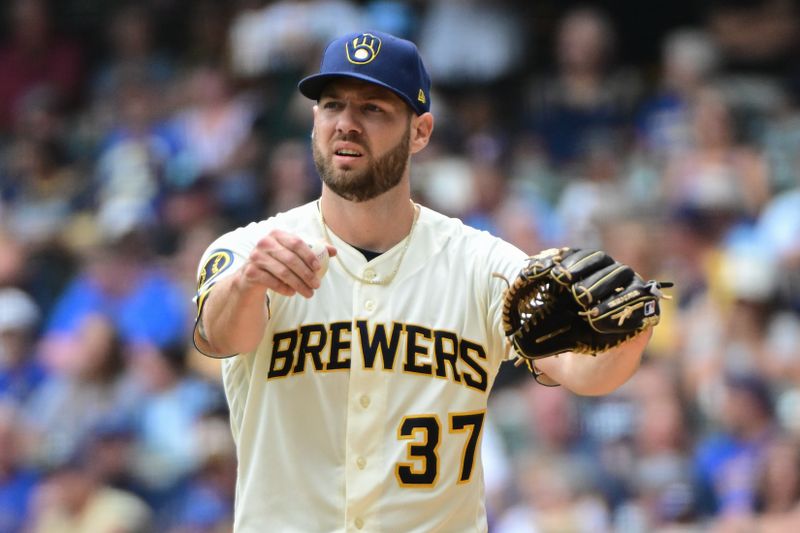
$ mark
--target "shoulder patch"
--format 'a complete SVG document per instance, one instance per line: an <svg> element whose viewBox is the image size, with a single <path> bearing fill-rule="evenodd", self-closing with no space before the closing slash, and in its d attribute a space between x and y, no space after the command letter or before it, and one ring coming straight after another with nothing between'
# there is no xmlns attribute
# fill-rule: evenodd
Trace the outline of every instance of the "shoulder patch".
<svg viewBox="0 0 800 533"><path fill-rule="evenodd" d="M233 264L233 253L229 250L225 249L221 249L215 251L209 256L200 273L198 281L198 290L206 284L217 277Z"/></svg>

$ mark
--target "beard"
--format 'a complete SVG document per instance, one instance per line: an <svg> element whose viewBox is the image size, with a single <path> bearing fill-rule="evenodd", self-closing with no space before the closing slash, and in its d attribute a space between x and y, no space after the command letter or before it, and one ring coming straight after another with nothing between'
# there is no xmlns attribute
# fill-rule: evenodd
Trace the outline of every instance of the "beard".
<svg viewBox="0 0 800 533"><path fill-rule="evenodd" d="M371 165L360 171L349 169L336 169L333 164L333 155L325 156L317 146L316 135L312 135L312 148L314 163L323 183L332 191L340 197L355 202L362 202L370 200L386 192L396 186L401 180L407 168L410 153L409 146L410 121L401 141L381 157L373 161ZM366 155L370 155L364 143L360 142L357 136L346 135L340 139L359 143L364 149Z"/></svg>

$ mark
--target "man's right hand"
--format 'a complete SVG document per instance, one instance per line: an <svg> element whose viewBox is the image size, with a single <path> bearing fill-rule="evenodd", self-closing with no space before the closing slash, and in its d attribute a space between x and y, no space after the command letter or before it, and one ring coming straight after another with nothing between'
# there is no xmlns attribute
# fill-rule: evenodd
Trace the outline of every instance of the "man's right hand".
<svg viewBox="0 0 800 533"><path fill-rule="evenodd" d="M309 299L321 284L317 274L322 265L306 241L295 235L275 229L259 240L251 252L247 262L240 271L238 281L240 288L246 290L252 287L264 287L286 296L292 296L298 293ZM332 245L326 244L328 255L332 257L338 252Z"/></svg>
<svg viewBox="0 0 800 533"><path fill-rule="evenodd" d="M211 291L201 313L200 320L194 334L195 343L202 353L214 357L224 357L254 350L260 341L269 318L269 311L265 303L265 292L269 289L286 296L301 295L309 299L321 284L316 272L322 267L308 243L298 236L279 230L272 230L258 241L244 265L234 274L218 282ZM329 256L336 255L336 248L326 244Z"/></svg>

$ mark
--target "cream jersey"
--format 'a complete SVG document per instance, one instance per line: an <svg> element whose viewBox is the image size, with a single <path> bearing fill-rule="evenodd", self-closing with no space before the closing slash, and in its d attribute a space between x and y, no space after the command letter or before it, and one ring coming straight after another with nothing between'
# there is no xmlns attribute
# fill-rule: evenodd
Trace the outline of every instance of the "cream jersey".
<svg viewBox="0 0 800 533"><path fill-rule="evenodd" d="M368 262L360 252L330 232L330 239L338 251L313 298L287 297L269 291L266 300L271 315L258 349L223 360L223 379L239 461L234 528L237 533L365 531L374 532L462 532L487 530L480 446L488 395L499 367L508 352L501 322L504 281L492 276L496 271L513 280L527 255L506 242L421 206L419 217L396 276L386 287L357 281L341 267L362 278L390 276L402 254L403 242ZM325 238L316 201L226 234L211 244L200 263L200 301L216 282L242 266L257 241L275 227L312 241Z"/></svg>

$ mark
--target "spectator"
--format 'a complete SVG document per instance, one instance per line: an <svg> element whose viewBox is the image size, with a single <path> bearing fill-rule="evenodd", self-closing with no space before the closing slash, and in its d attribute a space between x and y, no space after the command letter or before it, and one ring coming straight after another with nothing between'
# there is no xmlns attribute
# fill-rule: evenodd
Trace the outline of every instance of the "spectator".
<svg viewBox="0 0 800 533"><path fill-rule="evenodd" d="M119 338L112 322L102 315L87 314L81 318L76 334L74 351L70 360L62 362L52 378L39 388L26 405L27 420L31 428L32 440L29 452L40 467L50 467L62 465L80 452L86 438L97 424L113 415L124 417L129 414L138 401L126 388L125 363Z"/></svg>
<svg viewBox="0 0 800 533"><path fill-rule="evenodd" d="M112 121L108 130L101 133L102 137L99 142L99 152L95 167L94 199L98 212L133 211L141 213L151 213L155 208L159 196L163 193L167 176L176 181L183 177L180 168L174 169L167 166L178 153L179 143L163 119L162 99L158 98L161 88L147 81L135 77L124 79L115 94Z"/></svg>
<svg viewBox="0 0 800 533"><path fill-rule="evenodd" d="M542 142L551 161L561 167L580 159L592 142L598 140L625 142L627 126L640 96L640 83L632 72L616 67L613 62L615 33L607 16L602 12L589 8L580 8L567 13L559 23L556 38L556 70L553 75L534 79L525 97L529 103L526 116L527 127Z"/></svg>
<svg viewBox="0 0 800 533"><path fill-rule="evenodd" d="M7 164L2 181L0 193L8 203L6 219L9 228L20 239L32 245L43 246L57 241L63 229L70 221L78 194L83 188L78 176L70 167L62 146L53 141L38 141L34 139L20 138L9 147Z"/></svg>
<svg viewBox="0 0 800 533"><path fill-rule="evenodd" d="M578 404L576 399L568 394L564 389L557 387L543 387L528 383L524 386L524 393L527 400L526 404L530 419L527 426L533 434L529 437L533 440L526 445L530 448L537 449L544 454L570 453L580 457L586 457L589 447L581 431L582 423Z"/></svg>
<svg viewBox="0 0 800 533"><path fill-rule="evenodd" d="M26 530L31 511L33 495L39 482L39 475L36 471L25 464L23 458L25 430L23 421L17 406L0 398L0 530L4 533L21 533Z"/></svg>
<svg viewBox="0 0 800 533"><path fill-rule="evenodd" d="M338 35L352 31L361 25L363 14L359 8L348 0L307 0L293 1L281 0L273 2L243 2L233 19L230 30L231 63L235 74L244 78L304 69L309 58L314 56L315 49Z"/></svg>
<svg viewBox="0 0 800 533"><path fill-rule="evenodd" d="M712 533L735 533L741 531L756 531L766 533L779 533L796 530L800 523L800 507L797 502L800 495L800 485L798 481L800 473L799 451L796 441L789 439L779 439L769 447L763 469L759 478L757 512L731 516L727 515L716 520L713 525Z"/></svg>
<svg viewBox="0 0 800 533"><path fill-rule="evenodd" d="M772 255L771 259L778 270L784 274L778 281L779 289L784 299L796 313L800 310L800 241L797 237L800 233L800 176L799 174L797 184L793 187L772 197L764 207L756 223L755 236L759 244Z"/></svg>
<svg viewBox="0 0 800 533"><path fill-rule="evenodd" d="M586 146L582 155L576 160L575 173L563 189L556 209L565 226L565 239L579 246L602 248L601 236L599 227L602 220L614 215L625 215L627 210L632 209L622 204L621 199L626 197L624 186L621 179L623 159L618 156L619 147L604 141L597 140Z"/></svg>
<svg viewBox="0 0 800 533"><path fill-rule="evenodd" d="M107 28L108 56L98 68L92 84L93 100L102 102L109 101L117 91L123 87L128 79L138 79L165 88L173 76L175 68L165 53L155 47L152 15L144 4L127 3L117 7Z"/></svg>
<svg viewBox="0 0 800 533"><path fill-rule="evenodd" d="M185 48L181 53L183 57L183 63L190 65L215 64L226 64L228 59L228 29L230 25L232 8L228 2L217 0L201 0L190 3L191 13L187 16L189 28L187 42Z"/></svg>
<svg viewBox="0 0 800 533"><path fill-rule="evenodd" d="M663 43L662 60L662 70L656 93L645 101L637 118L640 140L645 150L660 160L670 153L685 150L691 142L689 119L691 103L695 98L698 91L712 81L719 64L719 54L711 37L701 29L679 29L669 35Z"/></svg>
<svg viewBox="0 0 800 533"><path fill-rule="evenodd" d="M563 242L560 225L560 220L554 215L553 210L536 196L520 194L507 196L502 205L498 207L494 214L494 222L498 236L513 244L519 248L532 254L538 251L555 246L559 242Z"/></svg>
<svg viewBox="0 0 800 533"><path fill-rule="evenodd" d="M113 214L116 218L105 223L107 233L104 243L94 246L82 270L67 286L56 305L45 328L43 354L48 364L59 367L70 362L76 337L87 315L102 315L112 322L124 344L143 343L165 346L185 336L190 324L187 306L184 302L185 293L172 277L157 265L151 252L149 238L144 227L133 229L128 225L138 222L126 220L126 213L118 212ZM111 225L120 223L120 228Z"/></svg>
<svg viewBox="0 0 800 533"><path fill-rule="evenodd" d="M50 473L41 486L36 496L35 513L31 523L30 533L79 533L90 532L142 533L148 530L151 513L145 503L130 493L109 487L96 478L86 466L92 458L83 456L73 460Z"/></svg>
<svg viewBox="0 0 800 533"><path fill-rule="evenodd" d="M671 205L688 205L721 213L734 217L734 221L754 217L763 207L769 197L770 191L766 164L760 152L749 145L741 142L731 113L731 109L721 92L713 88L705 88L696 95L691 108L691 134L692 144L688 151L677 153L667 161L662 186L663 195Z"/></svg>
<svg viewBox="0 0 800 533"><path fill-rule="evenodd" d="M472 204L467 211L460 215L468 225L497 234L497 230L493 218L493 214L510 195L509 188L509 178L501 164L491 161L472 160L470 164L470 173L472 196Z"/></svg>
<svg viewBox="0 0 800 533"><path fill-rule="evenodd" d="M204 416L216 408L221 399L218 391L205 381L187 371L187 350L184 344L179 343L159 349L152 346L138 346L132 357L132 372L141 398L138 403L134 421L137 446L135 452L135 471L145 485L162 499L166 500L182 489L182 484L200 464L207 442L186 437L195 433Z"/></svg>
<svg viewBox="0 0 800 533"><path fill-rule="evenodd" d="M31 297L19 289L10 287L0 289L0 401L7 400L23 403L42 385L46 377L46 372L37 360L34 353L35 336L40 319L40 311Z"/></svg>
<svg viewBox="0 0 800 533"><path fill-rule="evenodd" d="M780 307L775 299L777 287L775 271L767 256L758 258L753 250L728 247L715 258L711 275L714 280L711 290L701 297L686 315L692 318L682 327L685 337L683 360L686 384L701 398L708 398L720 385L725 372L745 373L766 378L777 387L791 386L793 376L800 375L798 364L796 339L800 338L800 320ZM700 407L707 408L708 404L703 402Z"/></svg>
<svg viewBox="0 0 800 533"><path fill-rule="evenodd" d="M768 451L778 436L772 401L767 382L755 376L728 376L717 414L720 431L700 439L695 450L695 466L698 476L702 512L719 516L750 514L756 509L759 472L766 459Z"/></svg>
<svg viewBox="0 0 800 533"><path fill-rule="evenodd" d="M92 459L84 465L83 469L89 471L96 480L104 485L132 494L147 502L154 497L146 486L135 472L135 450L137 443L132 413L114 412L103 418L89 428L80 445L80 452Z"/></svg>
<svg viewBox="0 0 800 533"><path fill-rule="evenodd" d="M83 79L83 53L75 42L56 34L47 0L12 0L6 4L11 27L6 41L0 48L0 70L3 74L0 78L0 133L7 133L12 125L21 100L32 90L46 87L54 91L59 105L69 107L76 104Z"/></svg>
<svg viewBox="0 0 800 533"><path fill-rule="evenodd" d="M781 514L794 511L800 501L800 450L796 441L788 438L775 441L767 452L765 463L759 479L757 509L761 514Z"/></svg>
<svg viewBox="0 0 800 533"><path fill-rule="evenodd" d="M509 2L505 1L488 3L471 0L447 0L433 3L426 9L419 28L419 46L433 78L441 85L452 88L468 85L488 85L508 76L518 68L523 58L524 48L519 46L525 39L524 18L517 16Z"/></svg>
<svg viewBox="0 0 800 533"><path fill-rule="evenodd" d="M587 488L591 486L585 472L579 465L572 462L569 457L536 454L528 457L526 463L521 467L518 479L520 483L523 502L519 505L511 508L498 522L496 529L499 533L559 533L564 532L587 533L602 533L608 530L606 526L609 522L607 511L603 501Z"/></svg>
<svg viewBox="0 0 800 533"><path fill-rule="evenodd" d="M9 232L4 224L0 229L0 249L6 251L0 257L0 286L7 286L20 284L25 281L25 269L28 262L28 257L27 250L19 240ZM0 216L2 215L2 211L0 211Z"/></svg>
<svg viewBox="0 0 800 533"><path fill-rule="evenodd" d="M2 222L2 217L0 213L0 250L4 250L0 257L0 287L21 287L33 298L41 313L40 320L48 316L54 301L60 294L67 282L73 274L75 257L62 246L56 243L49 243L39 248L34 247L12 234ZM34 332L37 343L40 338L41 328L37 326Z"/></svg>
<svg viewBox="0 0 800 533"><path fill-rule="evenodd" d="M260 195L253 168L257 155L258 147L251 133L255 116L254 105L236 94L228 76L220 67L202 66L190 71L186 85L188 99L186 107L179 111L171 121L170 127L181 150L182 165L188 166L189 175L182 178L191 182L202 176L212 184L217 202L226 215L237 220L246 219L253 214ZM178 189L187 183L172 183Z"/></svg>
<svg viewBox="0 0 800 533"><path fill-rule="evenodd" d="M198 421L195 430L198 440L203 443L198 465L186 488L180 493L176 501L167 507L165 530L171 533L214 533L224 530L232 519L233 508L232 504L236 482L236 463L235 450L228 426L226 417L212 414Z"/></svg>
<svg viewBox="0 0 800 533"><path fill-rule="evenodd" d="M307 145L296 140L288 140L277 145L272 152L266 171L267 206L263 215L271 216L294 206L303 204L315 197L319 188L318 181Z"/></svg>
<svg viewBox="0 0 800 533"><path fill-rule="evenodd" d="M662 361L649 363L640 370L631 384L634 401L640 408L633 437L633 464L629 489L632 497L616 511L615 520L619 529L625 531L659 531L699 524L694 493L691 459L688 449L692 427L676 381L676 374L669 364Z"/></svg>
<svg viewBox="0 0 800 533"><path fill-rule="evenodd" d="M758 138L759 145L763 146L764 154L769 166L770 183L773 194L787 191L796 187L800 182L800 171L798 167L798 152L800 148L800 115L797 108L797 96L785 94L781 103L775 106L773 112L765 118L765 122Z"/></svg>

